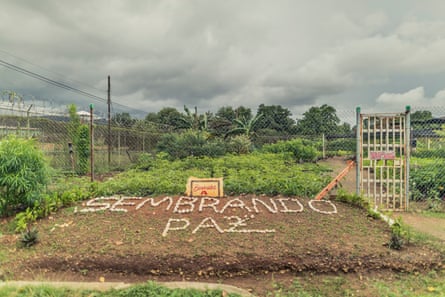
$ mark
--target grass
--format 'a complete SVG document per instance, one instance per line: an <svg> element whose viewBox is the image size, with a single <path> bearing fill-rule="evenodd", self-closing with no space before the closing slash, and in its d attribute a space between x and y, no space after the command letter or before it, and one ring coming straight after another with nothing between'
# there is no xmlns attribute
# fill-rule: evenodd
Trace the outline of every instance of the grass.
<svg viewBox="0 0 445 297"><path fill-rule="evenodd" d="M278 282L274 282L273 287L275 289L267 294L268 297L318 297L327 296L334 297L357 296L380 296L397 297L401 296L406 297L431 296L445 296L445 271L432 271L426 274L421 274L417 273L411 274L393 273L387 274L383 277L379 275L368 277L353 275L319 276L309 275L297 277L289 284L285 284Z"/></svg>
<svg viewBox="0 0 445 297"><path fill-rule="evenodd" d="M106 291L84 290L80 290L65 288L57 288L45 285L37 286L16 287L8 286L0 288L0 297L87 297L131 297L146 296L169 297L215 297L220 296L235 297L241 295L230 293L224 293L220 290L212 290L202 291L194 289L169 289L163 286L158 285L153 282L148 282L144 284L133 286L129 288L117 290L113 289Z"/></svg>
<svg viewBox="0 0 445 297"><path fill-rule="evenodd" d="M445 296L445 275L443 271L438 273L434 271L432 271L425 275L414 274L406 275L398 275L398 279L390 282L386 281L376 281L374 287L380 296L392 296L396 297L401 296L411 297L418 296Z"/></svg>
<svg viewBox="0 0 445 297"><path fill-rule="evenodd" d="M445 219L445 212L435 212L427 211L423 211L421 214L426 217L430 217L434 218Z"/></svg>

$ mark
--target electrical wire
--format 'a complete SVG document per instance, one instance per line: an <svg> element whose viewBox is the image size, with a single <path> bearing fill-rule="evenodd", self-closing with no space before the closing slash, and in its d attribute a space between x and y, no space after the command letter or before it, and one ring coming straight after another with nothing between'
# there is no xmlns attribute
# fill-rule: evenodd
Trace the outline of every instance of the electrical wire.
<svg viewBox="0 0 445 297"><path fill-rule="evenodd" d="M1 65L7 68L37 79L58 87L77 93L81 95L86 96L92 99L102 103L107 103L108 100L104 98L95 95L79 89L68 85L64 83L60 82L54 80L34 72L0 59L0 65ZM140 114L141 110L121 104L117 102L114 102L114 106L115 105L131 110L136 111Z"/></svg>
<svg viewBox="0 0 445 297"><path fill-rule="evenodd" d="M61 88L83 95L100 102L107 102L107 100L103 98L87 92L81 90L70 86L66 84L59 82L56 81L41 75L23 68L7 62L1 59L0 60L0 65L10 69L21 73L48 83Z"/></svg>
<svg viewBox="0 0 445 297"><path fill-rule="evenodd" d="M64 81L71 81L72 83L76 83L82 85L100 92L104 92L104 90L95 87L84 82L79 81L71 79L67 79L63 74L56 72L41 66L31 62L21 57L19 57L15 55L0 49L0 53L2 53L8 56L12 57L25 63L31 65L47 72L49 72L63 78Z"/></svg>

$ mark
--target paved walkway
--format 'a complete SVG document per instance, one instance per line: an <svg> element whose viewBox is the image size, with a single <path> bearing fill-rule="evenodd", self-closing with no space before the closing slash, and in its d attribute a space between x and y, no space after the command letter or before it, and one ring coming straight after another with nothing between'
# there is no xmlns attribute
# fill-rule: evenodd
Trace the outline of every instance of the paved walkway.
<svg viewBox="0 0 445 297"><path fill-rule="evenodd" d="M0 282L0 288L7 286L13 287L36 286L48 286L60 288L85 289L103 291L111 289L124 289L134 285L136 285L122 282L49 282L41 281L43 282L35 281L8 281L6 282ZM215 290L219 289L228 293L235 293L245 297L253 297L255 296L243 289L230 285L209 283L195 282L182 282L159 282L158 284L171 289L195 289L204 291L209 290Z"/></svg>

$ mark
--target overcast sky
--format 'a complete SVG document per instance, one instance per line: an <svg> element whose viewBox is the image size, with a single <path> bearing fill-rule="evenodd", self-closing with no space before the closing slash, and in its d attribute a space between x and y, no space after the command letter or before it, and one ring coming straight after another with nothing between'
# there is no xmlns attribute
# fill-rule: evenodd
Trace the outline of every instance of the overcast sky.
<svg viewBox="0 0 445 297"><path fill-rule="evenodd" d="M199 112L214 111L223 106L246 106L255 111L260 103L288 107L296 118L310 107L328 104L339 110L355 110L355 106L361 106L363 111L404 111L406 105L421 106L445 106L445 1L375 0L313 0L309 1L289 0L170 0L158 1L150 0L94 1L0 0L0 59L106 99L107 75L111 75L112 101L140 110L144 113L155 112L164 107L174 107L183 112L184 104L191 108L197 105ZM12 90L62 105L73 103L86 110L88 103L103 104L34 79L0 65L0 90Z"/></svg>

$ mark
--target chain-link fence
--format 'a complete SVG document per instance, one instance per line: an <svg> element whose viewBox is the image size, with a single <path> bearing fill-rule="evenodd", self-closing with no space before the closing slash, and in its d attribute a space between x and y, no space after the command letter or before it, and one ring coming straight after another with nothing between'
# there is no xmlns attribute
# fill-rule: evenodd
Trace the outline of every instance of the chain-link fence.
<svg viewBox="0 0 445 297"><path fill-rule="evenodd" d="M300 119L295 120L287 109L280 106L260 106L256 115L248 108L221 108L216 114L191 112L187 109L182 113L172 109L166 108L159 112L149 115L143 120L132 119L130 115L114 114L111 123L103 119L94 119L93 131L90 127L90 118L88 114L80 115L78 124L67 114L56 115L36 113L31 110L23 110L19 113L6 110L0 113L0 138L12 134L36 139L39 145L49 159L52 167L62 174L91 174L91 171L98 174L127 169L138 164L141 154L166 154L173 159L191 156L206 156L215 157L229 153L240 154L267 148L269 144L292 142L296 151L307 144L315 149L316 154L307 158L312 161L338 156L352 159L356 153L356 110L335 110L332 106L325 105L310 108ZM424 108L411 110L411 127L410 194L412 200L423 200L433 198L442 199L445 195L445 112L444 108L436 107L432 109Z"/></svg>
<svg viewBox="0 0 445 297"><path fill-rule="evenodd" d="M438 107L433 109L423 109L415 111L411 114L411 138L410 183L411 200L427 200L430 204L430 208L435 208L438 201L445 199L445 108Z"/></svg>

